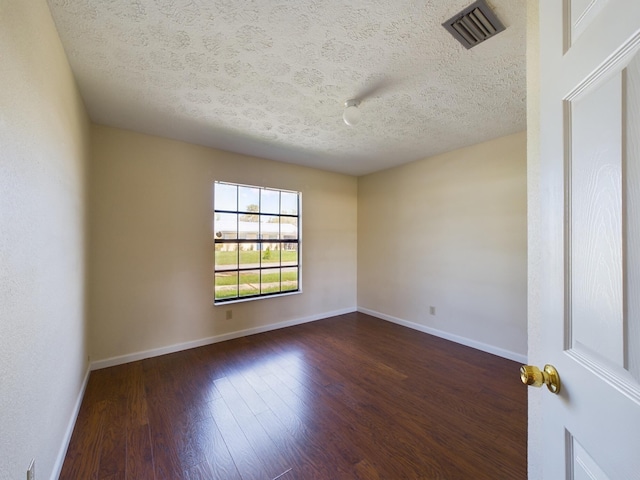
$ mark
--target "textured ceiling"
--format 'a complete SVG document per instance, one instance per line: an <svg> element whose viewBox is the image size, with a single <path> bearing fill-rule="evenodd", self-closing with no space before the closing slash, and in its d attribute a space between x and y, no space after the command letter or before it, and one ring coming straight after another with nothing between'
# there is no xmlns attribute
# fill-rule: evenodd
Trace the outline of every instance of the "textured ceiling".
<svg viewBox="0 0 640 480"><path fill-rule="evenodd" d="M90 115L94 122L262 157L355 175L365 174L525 129L525 0L492 0L488 2L508 29L471 50L465 50L440 24L470 4L473 0L366 0L351 2L332 0L47 0ZM352 128L342 122L344 101L354 97L361 100L362 121Z"/></svg>

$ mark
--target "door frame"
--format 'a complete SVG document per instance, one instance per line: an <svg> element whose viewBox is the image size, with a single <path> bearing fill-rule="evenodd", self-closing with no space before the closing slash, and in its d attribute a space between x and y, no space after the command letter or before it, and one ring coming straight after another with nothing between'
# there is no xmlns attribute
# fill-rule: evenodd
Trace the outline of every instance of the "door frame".
<svg viewBox="0 0 640 480"><path fill-rule="evenodd" d="M540 236L541 228L540 206L541 202L540 185L540 43L539 20L539 0L527 0L526 43L527 115L527 218L528 238ZM528 364L533 365L542 365L546 363L545 359L535 357L535 352L542 351L541 309L539 291L541 266L543 255L539 243L528 242L528 266L527 270L528 284L527 326L528 334ZM528 479L543 479L542 465L543 459L542 396L538 390L528 388Z"/></svg>

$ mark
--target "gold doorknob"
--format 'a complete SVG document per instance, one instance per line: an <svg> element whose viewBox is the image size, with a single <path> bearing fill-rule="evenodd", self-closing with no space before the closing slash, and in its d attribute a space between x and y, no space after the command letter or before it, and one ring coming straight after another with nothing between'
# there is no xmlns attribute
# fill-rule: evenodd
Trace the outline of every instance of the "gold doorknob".
<svg viewBox="0 0 640 480"><path fill-rule="evenodd" d="M540 387L545 383L551 393L558 394L561 386L559 374L555 368L551 365L547 364L542 371L538 368L534 366L524 365L520 368L520 374L522 383L529 386Z"/></svg>

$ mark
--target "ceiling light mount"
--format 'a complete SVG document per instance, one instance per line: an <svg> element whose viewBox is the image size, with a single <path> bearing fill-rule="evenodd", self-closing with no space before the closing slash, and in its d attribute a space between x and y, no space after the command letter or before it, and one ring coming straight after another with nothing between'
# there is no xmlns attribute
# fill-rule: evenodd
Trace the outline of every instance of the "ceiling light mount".
<svg viewBox="0 0 640 480"><path fill-rule="evenodd" d="M343 119L346 125L353 126L359 123L361 117L361 113L358 107L360 102L355 99L350 99L345 102L345 109L343 115Z"/></svg>

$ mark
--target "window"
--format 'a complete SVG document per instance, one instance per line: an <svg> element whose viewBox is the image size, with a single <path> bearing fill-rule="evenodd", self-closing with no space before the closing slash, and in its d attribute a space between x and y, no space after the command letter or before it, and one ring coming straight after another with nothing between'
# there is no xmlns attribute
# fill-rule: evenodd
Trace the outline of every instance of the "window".
<svg viewBox="0 0 640 480"><path fill-rule="evenodd" d="M214 182L214 217L213 226L215 251L214 256L214 302L218 303L300 292L300 193L298 192L220 182Z"/></svg>

